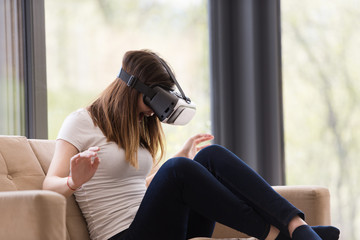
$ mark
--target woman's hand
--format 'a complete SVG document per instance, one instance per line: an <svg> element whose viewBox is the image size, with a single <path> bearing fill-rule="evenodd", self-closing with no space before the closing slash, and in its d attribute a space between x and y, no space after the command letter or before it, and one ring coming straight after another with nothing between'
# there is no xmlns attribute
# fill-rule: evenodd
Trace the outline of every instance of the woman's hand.
<svg viewBox="0 0 360 240"><path fill-rule="evenodd" d="M75 190L91 179L95 173L98 167L100 160L97 155L100 147L92 147L85 151L80 153L76 147L70 143L64 140L58 139L56 143L55 151L50 165L46 176L43 183L43 189L57 192L67 197L71 196ZM68 177L70 173L70 169L72 177Z"/></svg>
<svg viewBox="0 0 360 240"><path fill-rule="evenodd" d="M79 153L75 155L71 158L70 163L71 178L69 179L69 183L71 187L71 188L76 189L80 187L85 183L91 179L94 175L97 169L100 162L100 160L98 157L97 152L101 149L98 147L90 147L89 149L83 152Z"/></svg>
<svg viewBox="0 0 360 240"><path fill-rule="evenodd" d="M201 146L197 146L200 144L206 141L208 141L214 139L214 136L210 134L198 134L188 139L183 146L181 150L177 153L176 153L174 157L187 157L185 158L193 159L198 151L212 144L206 144Z"/></svg>

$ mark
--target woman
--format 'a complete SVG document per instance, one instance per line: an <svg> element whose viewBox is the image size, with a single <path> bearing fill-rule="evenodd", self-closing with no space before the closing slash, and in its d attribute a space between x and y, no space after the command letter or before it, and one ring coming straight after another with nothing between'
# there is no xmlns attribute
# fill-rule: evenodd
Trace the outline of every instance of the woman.
<svg viewBox="0 0 360 240"><path fill-rule="evenodd" d="M152 239L156 240L187 239L200 236L211 237L215 220L259 239L338 239L339 230L331 226L319 227L309 227L303 219L304 214L279 195L258 175L236 156L221 146L213 145L200 146L200 144L213 139L211 134L198 134L188 140L180 151L171 159L165 162L155 174L147 177L153 164L164 156L164 136L160 122L153 109L143 102L143 94L125 83L124 79L116 78L97 100L85 109L80 109L67 117L59 133L55 151L48 173L43 184L43 188L61 193L67 197L74 194L88 225L91 239L131 239L135 240ZM151 51L128 51L124 56L122 65L124 71L147 86L159 86L167 91L174 87L173 76L163 59Z"/></svg>

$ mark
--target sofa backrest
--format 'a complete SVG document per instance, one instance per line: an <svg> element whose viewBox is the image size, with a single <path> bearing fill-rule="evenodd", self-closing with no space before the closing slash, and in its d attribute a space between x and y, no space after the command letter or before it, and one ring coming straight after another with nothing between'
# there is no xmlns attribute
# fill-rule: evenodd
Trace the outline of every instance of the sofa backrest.
<svg viewBox="0 0 360 240"><path fill-rule="evenodd" d="M38 190L42 189L42 184L50 164L55 148L55 140L29 140L25 137L21 136L0 136L0 191L33 190ZM67 211L66 215L67 237L68 240L90 240L85 220L73 196L72 196L67 199Z"/></svg>
<svg viewBox="0 0 360 240"><path fill-rule="evenodd" d="M40 164L35 155L30 145L25 137L0 136L0 191L30 190L37 189L41 189L43 180L45 176Z"/></svg>

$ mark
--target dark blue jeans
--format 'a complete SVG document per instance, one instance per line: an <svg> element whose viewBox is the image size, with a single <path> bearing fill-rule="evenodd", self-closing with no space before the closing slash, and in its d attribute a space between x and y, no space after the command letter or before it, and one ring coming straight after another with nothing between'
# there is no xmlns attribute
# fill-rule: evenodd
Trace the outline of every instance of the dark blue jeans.
<svg viewBox="0 0 360 240"><path fill-rule="evenodd" d="M262 240L269 234L270 224L286 233L288 222L297 215L303 217L303 213L274 191L272 187L233 153L218 145L212 145L200 151L193 160L182 158L176 158L170 159L162 165L152 181L145 195L133 222L127 230L110 239L133 240L153 239L160 240L183 240L195 237L211 237L216 221Z"/></svg>

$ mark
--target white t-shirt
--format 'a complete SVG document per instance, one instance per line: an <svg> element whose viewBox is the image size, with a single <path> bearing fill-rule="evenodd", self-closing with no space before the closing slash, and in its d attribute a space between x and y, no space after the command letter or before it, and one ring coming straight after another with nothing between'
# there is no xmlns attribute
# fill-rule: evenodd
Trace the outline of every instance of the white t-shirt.
<svg viewBox="0 0 360 240"><path fill-rule="evenodd" d="M108 142L106 138L98 127L94 126L92 119L86 109L81 109L67 116L59 132L58 139L62 139L72 144L81 152L93 146L101 147L98 155L101 161L95 174L91 180L86 183L74 193L80 208L87 222L91 239L96 240L100 240L107 239L120 232L128 228L133 220L136 213L146 191L146 177L150 172L152 165L152 158L150 153L145 149L139 147L138 156L139 166L137 170L125 160L125 153L123 149L119 148L115 142Z"/></svg>

